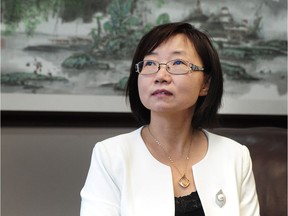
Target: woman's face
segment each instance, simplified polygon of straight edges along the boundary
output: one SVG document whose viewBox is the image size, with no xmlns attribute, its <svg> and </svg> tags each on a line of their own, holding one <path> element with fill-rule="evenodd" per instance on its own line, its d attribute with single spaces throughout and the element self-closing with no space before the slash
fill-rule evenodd
<svg viewBox="0 0 288 216">
<path fill-rule="evenodd" d="M 149 75 L 143 75 L 139 74 L 138 79 L 138 86 L 140 99 L 143 105 L 152 112 L 164 112 L 168 113 L 177 112 L 187 112 L 192 113 L 194 109 L 198 97 L 206 95 L 209 87 L 209 84 L 205 82 L 204 72 L 198 71 L 193 71 L 183 75 L 176 75 L 168 73 L 165 65 L 161 65 L 160 69 L 157 73 Z M 162 63 L 166 63 L 171 60 L 178 59 L 185 60 L 198 66 L 203 67 L 202 62 L 195 49 L 194 46 L 184 34 L 178 34 L 161 44 L 151 53 L 144 57 L 144 60 L 153 60 Z"/>
</svg>

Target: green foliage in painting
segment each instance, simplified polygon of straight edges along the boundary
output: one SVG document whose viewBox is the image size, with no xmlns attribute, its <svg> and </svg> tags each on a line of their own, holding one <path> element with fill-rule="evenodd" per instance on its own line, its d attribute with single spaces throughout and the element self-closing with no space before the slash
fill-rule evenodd
<svg viewBox="0 0 288 216">
<path fill-rule="evenodd" d="M 143 35 L 152 28 L 153 24 L 149 23 L 144 23 L 140 18 L 143 13 L 147 12 L 146 7 L 140 4 L 143 2 L 138 2 L 131 0 L 113 0 L 108 6 L 106 11 L 110 18 L 110 19 L 103 24 L 103 28 L 105 32 L 103 37 L 100 36 L 99 31 L 96 35 L 96 28 L 91 30 L 90 35 L 92 35 L 94 41 L 94 45 L 93 49 L 99 51 L 101 56 L 111 56 L 119 58 L 124 58 L 132 56 L 134 49 L 137 45 L 138 42 Z M 166 13 L 160 15 L 157 20 L 155 24 L 160 24 L 169 22 L 169 15 Z M 139 3 L 137 5 L 144 8 L 138 8 L 138 14 L 136 11 L 137 7 L 135 3 Z M 101 27 L 98 25 L 99 29 Z"/>
<path fill-rule="evenodd" d="M 42 22 L 47 21 L 49 16 L 60 18 L 64 22 L 69 22 L 73 21 L 78 18 L 82 18 L 84 22 L 88 22 L 92 21 L 94 13 L 98 11 L 104 10 L 111 1 L 107 0 L 103 1 L 104 0 L 2 0 L 1 5 L 2 21 L 5 25 L 5 33 L 12 33 L 16 31 L 20 23 L 24 23 L 24 27 L 26 34 L 31 36 L 34 32 L 37 26 Z"/>
<path fill-rule="evenodd" d="M 160 14 L 157 19 L 156 23 L 158 24 L 156 25 L 164 24 L 170 22 L 170 18 L 168 13 L 162 13 L 164 14 Z"/>
<path fill-rule="evenodd" d="M 5 24 L 6 29 L 3 32 L 7 34 L 12 33 L 18 28 L 18 26 L 21 22 L 24 24 L 24 28 L 27 35 L 32 36 L 36 28 L 42 21 L 47 21 L 50 14 L 55 14 L 60 6 L 59 0 L 29 0 L 21 1 L 23 0 L 3 0 L 1 6 L 1 11 L 3 11 L 3 21 Z"/>
<path fill-rule="evenodd" d="M 156 3 L 158 7 L 162 7 L 165 3 L 165 0 L 157 0 Z"/>
<path fill-rule="evenodd" d="M 19 85 L 21 86 L 22 85 L 26 86 L 31 85 L 31 82 L 42 82 L 46 81 L 53 82 L 55 81 L 60 82 L 67 82 L 69 81 L 65 78 L 60 76 L 52 76 L 41 74 L 30 73 L 24 72 L 13 72 L 15 73 L 1 74 L 1 84 L 15 86 Z"/>
<path fill-rule="evenodd" d="M 114 0 L 107 8 L 107 12 L 110 16 L 110 19 L 106 22 L 105 22 L 103 26 L 107 36 L 105 38 L 106 43 L 105 48 L 106 55 L 121 57 L 122 56 L 131 55 L 131 47 L 135 46 L 135 41 L 139 39 L 137 32 L 137 26 L 141 25 L 141 20 L 137 17 L 133 15 L 133 0 Z"/>
<path fill-rule="evenodd" d="M 170 21 L 169 15 L 166 13 L 160 15 L 154 22 L 150 23 L 147 19 L 151 13 L 151 10 L 144 0 L 108 0 L 104 1 L 98 0 L 2 0 L 1 10 L 3 11 L 3 22 L 5 25 L 5 33 L 10 34 L 16 31 L 20 24 L 24 26 L 24 29 L 27 36 L 33 36 L 38 25 L 48 20 L 51 16 L 64 22 L 75 21 L 76 18 L 82 18 L 83 23 L 95 21 L 95 27 L 91 29 L 89 34 L 92 38 L 93 42 L 89 54 L 99 56 L 117 58 L 126 58 L 132 56 L 135 48 L 140 38 L 156 24 L 162 24 Z M 159 7 L 164 6 L 165 0 L 158 0 L 151 3 Z"/>
</svg>

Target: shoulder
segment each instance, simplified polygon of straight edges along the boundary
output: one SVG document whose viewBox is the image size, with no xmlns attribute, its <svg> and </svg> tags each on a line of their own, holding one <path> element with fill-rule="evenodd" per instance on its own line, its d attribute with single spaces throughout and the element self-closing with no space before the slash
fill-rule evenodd
<svg viewBox="0 0 288 216">
<path fill-rule="evenodd" d="M 220 135 L 210 132 L 206 130 L 203 130 L 208 140 L 209 144 L 216 145 L 218 147 L 232 149 L 242 149 L 244 147 L 245 149 L 245 146 L 238 142 L 230 138 Z"/>
<path fill-rule="evenodd" d="M 227 172 L 224 176 L 235 173 L 243 173 L 244 176 L 252 167 L 252 163 L 249 151 L 247 147 L 230 138 L 212 133 L 204 130 L 205 135 L 207 136 L 208 142 L 208 150 L 203 160 L 198 163 L 197 168 L 199 169 L 204 167 L 206 169 L 213 169 L 213 172 L 218 173 L 223 173 L 224 167 Z M 230 170 L 231 172 L 227 171 Z"/>
<path fill-rule="evenodd" d="M 143 149 L 142 144 L 143 141 L 141 137 L 141 128 L 128 133 L 122 134 L 109 138 L 97 143 L 94 148 L 92 153 L 91 166 L 96 167 L 101 167 L 102 171 L 107 173 L 116 181 L 123 178 L 123 176 L 126 172 L 122 170 L 128 170 L 132 160 L 133 160 L 136 154 L 139 157 L 143 157 L 144 154 L 142 150 Z"/>
<path fill-rule="evenodd" d="M 221 155 L 228 159 L 230 158 L 239 159 L 249 158 L 250 156 L 248 148 L 240 143 L 234 140 L 227 137 L 215 134 L 210 132 L 206 130 L 204 130 L 205 135 L 206 135 L 208 140 L 208 144 L 210 149 L 209 151 L 218 156 Z"/>
<path fill-rule="evenodd" d="M 114 157 L 115 159 L 126 153 L 130 152 L 133 148 L 137 148 L 142 141 L 141 134 L 141 129 L 143 128 L 139 128 L 135 130 L 128 133 L 122 134 L 112 137 L 106 139 L 97 143 L 96 144 L 93 151 L 93 154 L 97 154 L 99 156 L 104 156 L 104 154 L 106 158 L 110 157 Z"/>
<path fill-rule="evenodd" d="M 137 139 L 141 138 L 141 129 L 143 128 L 139 128 L 135 130 L 128 133 L 120 134 L 116 136 L 111 137 L 97 143 L 96 142 L 96 146 L 99 146 L 99 148 L 107 147 L 114 146 L 112 145 L 120 146 L 131 142 L 132 140 L 137 138 Z"/>
</svg>

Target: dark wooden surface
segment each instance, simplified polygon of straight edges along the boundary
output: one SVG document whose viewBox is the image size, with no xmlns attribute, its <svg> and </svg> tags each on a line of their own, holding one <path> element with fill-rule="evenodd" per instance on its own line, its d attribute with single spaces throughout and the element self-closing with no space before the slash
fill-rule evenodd
<svg viewBox="0 0 288 216">
<path fill-rule="evenodd" d="M 140 126 L 134 118 L 131 113 L 113 113 L 79 112 L 32 112 L 28 111 L 23 112 L 15 111 L 1 111 L 1 126 L 4 127 L 135 127 Z M 276 127 L 287 128 L 287 116 L 285 115 L 238 115 L 219 115 L 219 127 L 230 127 L 234 128 L 253 127 Z"/>
</svg>

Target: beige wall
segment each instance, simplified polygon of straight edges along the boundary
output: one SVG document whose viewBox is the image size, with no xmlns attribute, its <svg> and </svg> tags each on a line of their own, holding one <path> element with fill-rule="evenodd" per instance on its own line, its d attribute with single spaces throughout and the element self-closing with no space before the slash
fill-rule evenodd
<svg viewBox="0 0 288 216">
<path fill-rule="evenodd" d="M 2 128 L 1 147 L 1 171 L 2 175 L 1 179 L 2 207 L 1 205 L 2 216 L 74 216 L 79 215 L 80 203 L 80 198 L 79 193 L 84 183 L 90 162 L 91 151 L 95 143 L 108 137 L 133 130 L 135 128 L 45 128 Z"/>
</svg>

